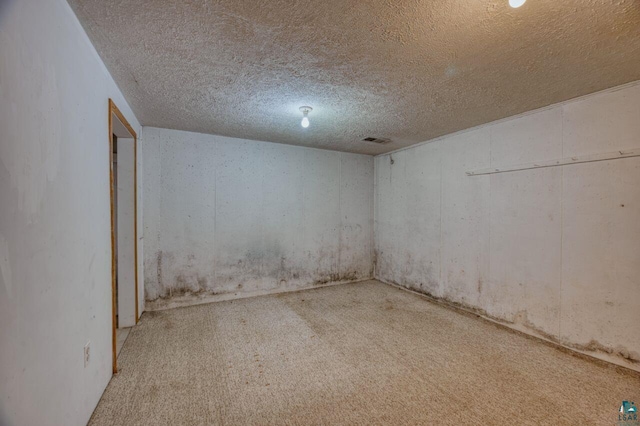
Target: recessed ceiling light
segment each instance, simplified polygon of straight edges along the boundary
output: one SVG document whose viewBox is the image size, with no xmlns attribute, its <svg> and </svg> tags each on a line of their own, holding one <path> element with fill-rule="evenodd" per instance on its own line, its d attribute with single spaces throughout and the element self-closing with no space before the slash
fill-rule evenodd
<svg viewBox="0 0 640 426">
<path fill-rule="evenodd" d="M 518 8 L 523 5 L 526 1 L 527 0 L 509 0 L 509 5 L 513 8 Z"/>
<path fill-rule="evenodd" d="M 310 123 L 308 116 L 309 112 L 311 112 L 312 108 L 308 106 L 303 106 L 299 108 L 302 113 L 303 113 L 303 117 L 301 123 L 301 127 L 305 128 L 309 127 Z"/>
</svg>

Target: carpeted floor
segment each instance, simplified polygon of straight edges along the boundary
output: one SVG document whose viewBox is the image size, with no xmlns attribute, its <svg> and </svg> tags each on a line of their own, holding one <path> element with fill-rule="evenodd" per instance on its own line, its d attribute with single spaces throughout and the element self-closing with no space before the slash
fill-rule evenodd
<svg viewBox="0 0 640 426">
<path fill-rule="evenodd" d="M 133 328 L 119 357 L 120 373 L 112 379 L 92 418 L 91 425 L 123 425 L 286 424 L 295 425 L 334 424 L 436 424 L 440 425 L 481 424 L 616 424 L 622 400 L 640 401 L 640 375 L 623 369 L 582 359 L 475 317 L 456 312 L 421 297 L 375 281 L 146 313 L 137 327 Z"/>
</svg>

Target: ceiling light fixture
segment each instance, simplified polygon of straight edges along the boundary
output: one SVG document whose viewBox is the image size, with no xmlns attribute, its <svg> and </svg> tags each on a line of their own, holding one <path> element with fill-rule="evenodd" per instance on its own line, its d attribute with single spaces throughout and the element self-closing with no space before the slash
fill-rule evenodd
<svg viewBox="0 0 640 426">
<path fill-rule="evenodd" d="M 302 113 L 303 113 L 303 117 L 301 123 L 301 127 L 305 128 L 309 127 L 310 122 L 308 117 L 308 113 L 312 111 L 312 107 L 307 106 L 303 106 L 299 108 Z"/>
<path fill-rule="evenodd" d="M 513 8 L 518 8 L 523 5 L 526 1 L 527 0 L 509 0 L 509 5 Z"/>
</svg>

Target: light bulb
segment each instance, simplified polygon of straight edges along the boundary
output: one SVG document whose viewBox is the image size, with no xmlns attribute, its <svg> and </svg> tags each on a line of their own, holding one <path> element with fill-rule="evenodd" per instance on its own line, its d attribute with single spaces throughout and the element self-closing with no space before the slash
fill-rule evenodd
<svg viewBox="0 0 640 426">
<path fill-rule="evenodd" d="M 313 108 L 309 106 L 303 106 L 298 109 L 302 112 L 303 116 L 301 123 L 302 128 L 308 128 L 310 124 L 310 122 L 308 116 L 309 112 L 311 112 Z"/>
<path fill-rule="evenodd" d="M 526 1 L 527 0 L 509 0 L 509 5 L 513 8 L 518 8 L 523 5 Z"/>
</svg>

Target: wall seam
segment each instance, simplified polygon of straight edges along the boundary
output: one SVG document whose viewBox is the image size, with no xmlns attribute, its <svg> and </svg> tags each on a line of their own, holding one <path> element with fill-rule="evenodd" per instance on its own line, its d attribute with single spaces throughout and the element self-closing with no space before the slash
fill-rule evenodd
<svg viewBox="0 0 640 426">
<path fill-rule="evenodd" d="M 260 280 L 265 280 L 264 276 L 265 264 L 265 256 L 264 252 L 265 246 L 265 241 L 264 220 L 259 220 L 260 228 L 259 227 L 260 237 L 261 252 L 260 267 Z M 265 169 L 261 167 L 261 192 L 260 213 L 261 219 L 265 217 Z M 260 146 L 260 156 L 261 164 L 265 164 L 265 157 L 266 155 L 265 151 L 264 146 Z M 279 286 L 280 284 L 280 280 L 276 278 L 276 285 Z M 260 284 L 263 285 L 264 283 Z"/>
<path fill-rule="evenodd" d="M 489 239 L 488 266 L 488 281 L 490 288 L 492 284 L 492 241 L 492 195 L 492 184 L 493 176 L 488 176 L 489 182 L 488 181 L 489 195 L 489 204 L 487 212 L 488 226 L 489 231 L 488 234 Z M 489 167 L 492 167 L 492 154 L 493 132 L 493 127 L 489 127 Z"/>
<path fill-rule="evenodd" d="M 438 143 L 438 148 L 440 160 L 440 183 L 439 181 L 440 187 L 440 234 L 439 257 L 439 277 L 440 294 L 444 296 L 444 284 L 442 279 L 443 265 L 443 257 L 442 253 L 443 243 L 443 184 L 443 150 L 442 143 Z"/>
<path fill-rule="evenodd" d="M 162 143 L 159 137 L 155 140 L 157 141 L 156 145 L 157 153 L 159 160 L 159 183 L 160 187 L 159 192 L 159 198 L 158 202 L 159 206 L 159 221 L 161 225 L 163 218 L 164 202 L 164 198 L 163 193 L 165 192 L 160 189 L 164 187 L 163 182 L 163 164 Z M 161 226 L 156 228 L 156 235 L 157 247 L 160 248 L 161 254 L 162 252 L 163 245 L 160 232 Z M 162 275 L 162 264 L 160 260 L 160 264 L 156 266 L 160 273 L 158 276 L 158 288 L 162 291 L 164 286 L 161 281 Z M 162 259 L 162 253 L 159 258 Z"/>
<path fill-rule="evenodd" d="M 562 300 L 564 276 L 563 244 L 564 232 L 564 175 L 565 167 L 560 167 L 561 171 L 560 182 L 560 253 L 560 279 L 559 298 L 558 321 L 558 337 L 561 338 L 562 334 Z M 561 157 L 564 157 L 564 106 L 560 106 L 561 116 Z"/>
<path fill-rule="evenodd" d="M 339 167 L 338 198 L 338 212 L 339 216 L 338 225 L 338 245 L 337 268 L 337 273 L 339 278 L 341 271 L 341 262 L 342 240 L 343 219 L 342 210 L 342 178 L 342 165 L 344 153 L 340 153 L 339 158 Z"/>
<path fill-rule="evenodd" d="M 369 217 L 370 227 L 370 256 L 372 276 L 374 279 L 377 274 L 376 237 L 377 239 L 377 221 L 378 197 L 377 193 L 378 187 L 378 172 L 377 167 L 378 161 L 374 158 L 372 159 L 373 165 L 373 191 L 372 198 L 370 201 L 370 212 Z"/>
<path fill-rule="evenodd" d="M 216 229 L 217 221 L 218 193 L 217 186 L 219 163 L 218 159 L 219 157 L 219 145 L 217 141 L 214 141 L 214 198 L 213 202 L 214 206 L 213 211 L 213 240 L 212 244 L 213 262 L 213 287 L 217 289 L 217 271 L 218 269 L 216 263 L 217 256 L 216 255 L 216 247 L 217 233 Z"/>
<path fill-rule="evenodd" d="M 306 228 L 305 209 L 306 197 L 307 173 L 303 172 L 302 177 L 302 199 L 301 214 L 301 218 L 302 242 L 303 254 L 307 255 L 306 254 L 306 247 L 307 249 L 306 240 Z M 302 164 L 303 166 L 303 170 L 308 170 L 307 164 L 307 151 L 304 151 Z"/>
</svg>

